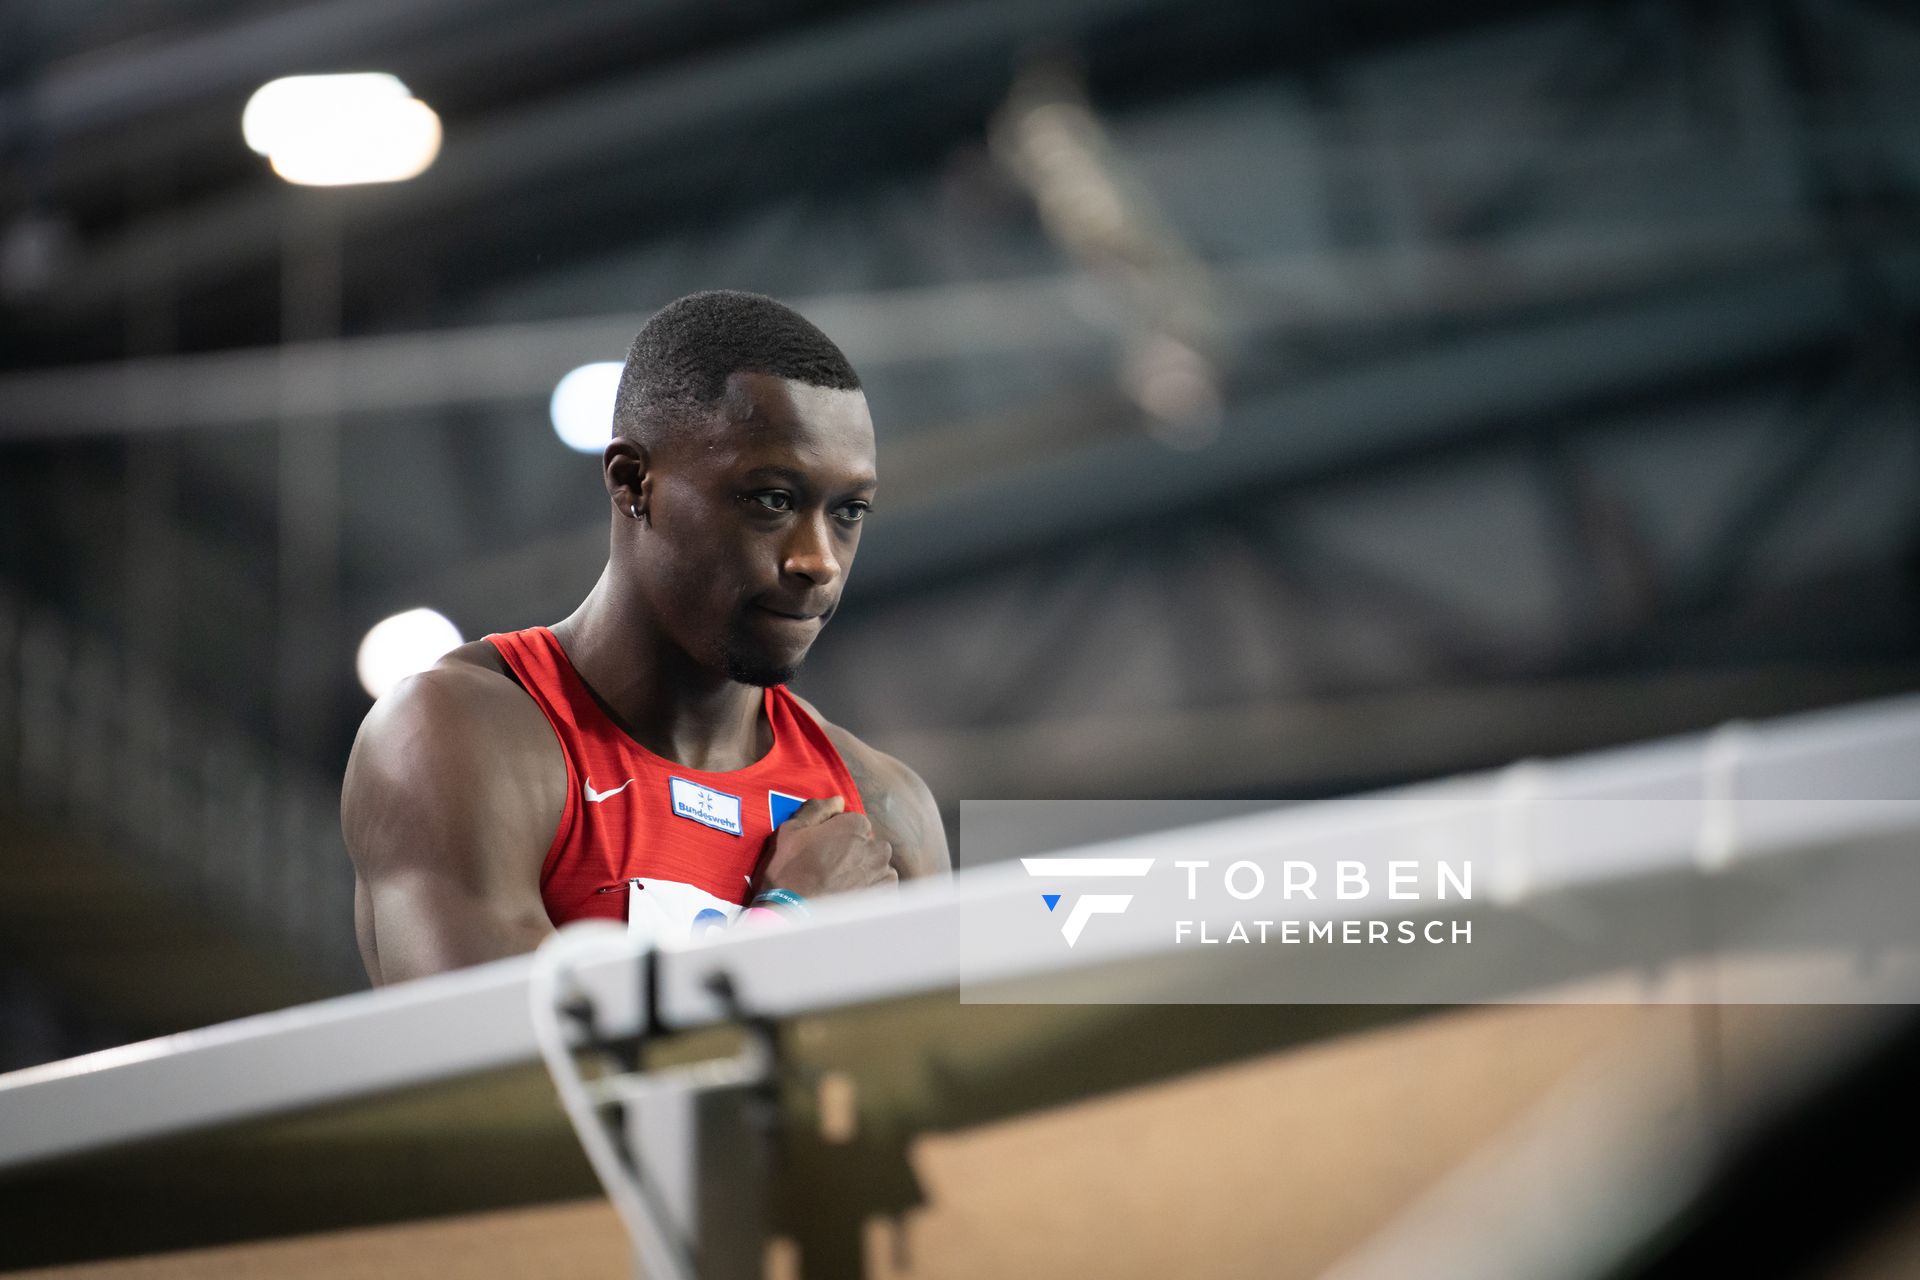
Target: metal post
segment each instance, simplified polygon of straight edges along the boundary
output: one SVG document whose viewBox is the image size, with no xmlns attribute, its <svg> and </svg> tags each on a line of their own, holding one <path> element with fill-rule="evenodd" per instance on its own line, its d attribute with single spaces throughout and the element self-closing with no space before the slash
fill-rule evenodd
<svg viewBox="0 0 1920 1280">
<path fill-rule="evenodd" d="M 744 1078 L 733 1061 L 646 1076 L 622 1094 L 628 1150 L 635 1154 L 637 1178 L 651 1186 L 655 1202 L 666 1211 L 668 1231 L 691 1244 L 700 1280 L 747 1280 L 761 1276 L 769 1227 L 767 1193 L 772 1174 L 769 1140 L 759 1121 L 764 1085 L 750 1074 Z"/>
</svg>

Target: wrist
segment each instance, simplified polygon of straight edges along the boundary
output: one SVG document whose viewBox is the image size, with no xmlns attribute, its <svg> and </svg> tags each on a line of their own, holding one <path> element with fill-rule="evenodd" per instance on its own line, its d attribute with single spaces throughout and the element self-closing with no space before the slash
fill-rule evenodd
<svg viewBox="0 0 1920 1280">
<path fill-rule="evenodd" d="M 756 891 L 749 906 L 756 908 L 770 909 L 799 918 L 809 917 L 811 912 L 805 897 L 792 890 L 780 887 L 770 887 Z"/>
</svg>

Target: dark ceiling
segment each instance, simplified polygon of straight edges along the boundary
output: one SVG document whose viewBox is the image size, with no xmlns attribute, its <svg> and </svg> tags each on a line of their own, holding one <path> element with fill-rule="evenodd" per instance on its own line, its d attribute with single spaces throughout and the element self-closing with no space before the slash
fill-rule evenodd
<svg viewBox="0 0 1920 1280">
<path fill-rule="evenodd" d="M 1397 640 L 1340 645 L 1275 685 L 1229 667 L 1213 699 L 1422 685 L 1465 647 L 1476 680 L 1627 673 L 1718 661 L 1905 661 L 1913 656 L 1913 525 L 1861 499 L 1854 549 L 1813 552 L 1817 580 L 1878 582 L 1895 599 L 1871 625 L 1824 625 L 1811 640 L 1736 643 L 1757 608 L 1796 609 L 1765 549 L 1830 500 L 1795 489 L 1823 466 L 1899 473 L 1861 442 L 1910 420 L 1917 174 L 1912 15 L 1896 4 L 1305 4 L 1036 0 L 901 5 L 325 0 L 296 4 L 35 2 L 5 10 L 0 189 L 0 538 L 10 588 L 157 664 L 196 698 L 330 770 L 366 706 L 349 672 L 359 634 L 387 611 L 430 602 L 476 633 L 554 619 L 592 580 L 605 529 L 593 463 L 558 446 L 545 426 L 545 388 L 572 363 L 615 357 L 645 313 L 691 287 L 738 284 L 803 301 L 863 367 L 885 439 L 889 489 L 842 626 L 855 650 L 962 590 L 992 593 L 1020 574 L 1051 584 L 1145 527 L 1170 532 L 1180 576 L 1244 598 L 1222 567 L 1244 552 L 1310 567 L 1309 538 L 1270 543 L 1274 505 L 1434 483 L 1445 523 L 1508 509 L 1510 566 L 1480 557 L 1418 570 L 1420 547 L 1340 527 L 1342 591 L 1310 608 L 1329 628 L 1373 583 L 1425 623 L 1403 657 Z M 1018 76 L 1041 63 L 1072 67 L 1174 260 L 1194 263 L 1218 309 L 1224 413 L 1217 446 L 1169 449 L 1115 382 L 1116 354 L 1140 336 L 1126 307 L 1166 282 L 1076 253 L 989 144 Z M 254 87 L 280 73 L 372 68 L 394 72 L 443 116 L 448 144 L 417 181 L 344 191 L 289 188 L 240 143 L 238 112 Z M 1742 395 L 1760 401 L 1716 447 L 1726 485 L 1702 547 L 1665 553 L 1649 526 L 1684 527 L 1688 484 L 1656 497 L 1636 452 L 1701 432 Z M 1492 620 L 1528 601 L 1539 616 L 1511 636 Z M 1540 494 L 1510 508 L 1488 495 L 1512 482 Z M 825 657 L 828 687 L 857 684 Z"/>
</svg>

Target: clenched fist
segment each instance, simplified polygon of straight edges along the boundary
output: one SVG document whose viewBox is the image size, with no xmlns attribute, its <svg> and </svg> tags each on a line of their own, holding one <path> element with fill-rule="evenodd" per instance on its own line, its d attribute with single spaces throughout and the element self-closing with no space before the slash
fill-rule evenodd
<svg viewBox="0 0 1920 1280">
<path fill-rule="evenodd" d="M 770 851 L 753 883 L 753 893 L 781 887 L 807 898 L 898 882 L 898 871 L 892 864 L 892 843 L 878 836 L 865 814 L 846 812 L 842 796 L 807 800 L 775 833 Z"/>
</svg>

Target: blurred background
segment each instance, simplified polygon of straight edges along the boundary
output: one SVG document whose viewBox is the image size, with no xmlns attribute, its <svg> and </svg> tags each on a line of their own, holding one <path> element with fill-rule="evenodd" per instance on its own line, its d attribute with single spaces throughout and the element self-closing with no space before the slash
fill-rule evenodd
<svg viewBox="0 0 1920 1280">
<path fill-rule="evenodd" d="M 609 519 L 598 470 L 616 361 L 653 309 L 698 288 L 757 289 L 792 303 L 839 341 L 864 377 L 881 441 L 881 491 L 842 610 L 797 685 L 833 717 L 924 774 L 954 828 L 962 798 L 1319 798 L 1920 688 L 1920 12 L 1895 0 L 1633 3 L 938 0 L 916 4 L 574 0 L 11 0 L 0 5 L 0 1071 L 363 987 L 336 806 L 343 763 L 375 693 L 457 641 L 564 617 L 601 569 Z M 817 1179 L 916 1218 L 922 1267 L 1025 1241 L 971 1228 L 967 1197 L 1073 1188 L 1109 1208 L 1138 1192 L 1134 1169 L 1221 1170 L 1271 1192 L 1270 1214 L 1205 1188 L 1149 1233 L 1083 1232 L 1111 1275 L 1180 1270 L 1170 1250 L 1240 1231 L 1249 1274 L 1421 1274 L 1435 1256 L 1419 1215 L 1508 1225 L 1487 1241 L 1639 1239 L 1593 1188 L 1631 1193 L 1713 1160 L 1719 1190 L 1648 1236 L 1618 1275 L 1699 1275 L 1743 1249 L 1765 1275 L 1905 1224 L 1849 1276 L 1908 1275 L 1920 1244 L 1909 1153 L 1920 1036 L 1910 1030 L 1772 1130 L 1748 1131 L 1749 1099 L 1791 1092 L 1810 1049 L 1844 1043 L 1845 1011 L 1477 1009 L 1380 1030 L 1366 1011 L 1161 1011 L 1139 1024 L 1086 1009 L 1037 1025 L 940 1019 L 919 1031 L 811 1029 L 819 1044 L 874 1043 L 877 1097 L 925 1087 L 940 1135 L 915 1147 L 884 1123 Z M 543 1075 L 526 1073 L 422 1111 L 134 1153 L 13 1187 L 14 1242 L 43 1261 L 595 1192 Z M 813 1217 L 809 1274 L 849 1275 L 869 1219 Z M 1188 1095 L 1178 1070 L 1271 1049 L 1272 1057 Z M 1073 1104 L 1029 1129 L 999 1120 L 1040 1104 Z"/>
<path fill-rule="evenodd" d="M 608 515 L 596 461 L 611 394 L 606 369 L 655 307 L 697 288 L 751 288 L 791 302 L 839 341 L 865 379 L 881 441 L 882 489 L 843 608 L 797 685 L 833 717 L 920 770 L 954 822 L 961 798 L 1317 797 L 1920 687 L 1920 410 L 1912 356 L 1920 265 L 1920 14 L 1897 2 L 1173 4 L 1167 0 L 975 0 L 907 5 L 486 0 L 13 0 L 0 17 L 0 1069 L 359 987 L 337 783 L 371 690 L 461 638 L 557 621 L 604 563 Z M 258 92 L 283 76 L 362 72 L 345 87 Z"/>
</svg>

